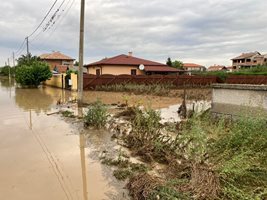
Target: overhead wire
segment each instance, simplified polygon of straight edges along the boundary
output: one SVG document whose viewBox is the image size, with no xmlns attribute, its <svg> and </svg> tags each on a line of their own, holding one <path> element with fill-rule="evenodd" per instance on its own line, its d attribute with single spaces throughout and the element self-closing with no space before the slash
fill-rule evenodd
<svg viewBox="0 0 267 200">
<path fill-rule="evenodd" d="M 32 39 L 31 40 L 32 42 L 36 40 L 41 34 L 49 30 L 56 24 L 57 20 L 62 19 L 62 14 L 66 9 L 68 5 L 71 1 L 71 0 L 68 1 L 66 5 L 62 10 L 60 14 L 58 14 L 58 13 L 65 2 L 67 0 L 63 0 L 59 7 L 58 8 L 51 17 L 49 21 L 47 23 L 45 27 Z M 72 0 L 72 5 L 74 1 L 75 0 Z M 68 12 L 68 11 L 70 8 L 66 11 Z M 64 17 L 66 16 L 65 14 Z"/>
<path fill-rule="evenodd" d="M 47 42 L 47 39 L 51 37 L 55 32 L 57 29 L 61 24 L 63 20 L 68 14 L 70 10 L 74 4 L 75 0 L 69 0 L 63 9 L 61 13 L 57 19 L 58 20 L 60 21 L 57 23 L 55 23 L 56 25 L 52 32 L 50 32 L 50 33 L 46 38 L 41 44 L 38 45 L 41 46 L 46 42 Z M 32 44 L 34 40 L 35 41 L 36 38 L 35 38 L 31 40 L 31 42 Z M 65 14 L 62 14 L 63 12 Z"/>
<path fill-rule="evenodd" d="M 45 16 L 42 20 L 41 22 L 32 33 L 27 36 L 30 37 L 41 27 L 41 26 L 52 10 L 56 4 L 58 0 L 55 0 L 54 2 L 48 11 Z"/>
<path fill-rule="evenodd" d="M 16 54 L 22 49 L 26 41 L 26 39 L 24 39 L 22 43 L 18 49 L 18 50 L 14 52 Z"/>
</svg>

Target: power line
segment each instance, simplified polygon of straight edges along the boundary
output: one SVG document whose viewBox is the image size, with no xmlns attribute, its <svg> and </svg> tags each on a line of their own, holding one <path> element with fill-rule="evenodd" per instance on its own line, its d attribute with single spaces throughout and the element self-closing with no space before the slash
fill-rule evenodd
<svg viewBox="0 0 267 200">
<path fill-rule="evenodd" d="M 54 7 L 58 0 L 55 0 L 55 1 L 49 10 L 46 14 L 42 21 L 41 22 L 37 27 L 28 37 L 31 37 L 41 26 L 50 13 Z"/>
<path fill-rule="evenodd" d="M 53 30 L 40 45 L 41 47 L 46 41 L 47 43 L 47 39 L 48 39 L 54 34 L 57 29 L 61 24 L 63 21 L 63 20 L 68 14 L 70 10 L 74 4 L 75 0 L 69 0 L 66 5 L 63 9 L 57 20 L 59 20 L 58 24 L 57 22 L 55 27 Z M 40 32 L 36 37 L 31 40 L 31 45 L 33 42 L 34 40 L 35 42 L 36 38 L 43 32 Z M 66 10 L 67 11 L 63 14 L 65 15 L 61 14 Z M 71 1 L 71 3 L 69 7 L 68 6 Z M 56 22 L 58 21 L 54 21 Z"/>
<path fill-rule="evenodd" d="M 50 19 L 47 23 L 45 27 L 31 40 L 31 42 L 35 41 L 42 33 L 47 31 L 48 30 L 49 30 L 56 24 L 59 19 L 62 19 L 62 17 L 61 17 L 63 12 L 64 12 L 68 5 L 71 1 L 71 0 L 68 1 L 66 5 L 62 10 L 60 14 L 57 13 L 59 12 L 61 7 L 62 7 L 66 0 L 63 0 L 59 7 L 58 8 L 54 13 Z M 66 13 L 69 11 L 70 7 L 72 7 L 72 5 L 68 8 L 68 9 Z M 73 4 L 75 0 L 72 0 L 72 3 L 71 4 Z M 64 17 L 66 16 L 65 14 Z"/>
<path fill-rule="evenodd" d="M 26 40 L 24 39 L 22 43 L 17 51 L 15 51 L 15 55 L 16 54 L 22 49 L 24 45 Z"/>
</svg>

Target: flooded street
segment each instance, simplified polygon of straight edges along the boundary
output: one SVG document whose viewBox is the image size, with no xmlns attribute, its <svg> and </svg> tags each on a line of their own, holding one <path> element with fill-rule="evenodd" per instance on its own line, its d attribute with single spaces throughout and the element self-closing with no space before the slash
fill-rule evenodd
<svg viewBox="0 0 267 200">
<path fill-rule="evenodd" d="M 48 116 L 47 113 L 52 113 L 59 110 L 56 105 L 58 101 L 64 102 L 74 99 L 76 94 L 48 87 L 36 89 L 19 89 L 15 87 L 14 82 L 10 82 L 6 79 L 0 78 L 0 199 L 17 200 L 75 200 L 128 199 L 123 194 L 127 192 L 123 189 L 124 182 L 118 182 L 112 175 L 112 170 L 100 164 L 98 156 L 104 148 L 113 148 L 113 144 L 110 143 L 110 137 L 109 133 L 102 131 L 83 130 L 82 126 L 78 123 L 68 122 L 58 115 L 52 115 Z M 88 134 L 79 134 L 81 133 L 90 133 Z"/>
</svg>

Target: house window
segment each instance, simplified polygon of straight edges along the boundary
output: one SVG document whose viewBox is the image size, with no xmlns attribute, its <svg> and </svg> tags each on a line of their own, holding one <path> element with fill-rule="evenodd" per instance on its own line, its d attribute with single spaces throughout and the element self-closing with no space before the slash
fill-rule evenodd
<svg viewBox="0 0 267 200">
<path fill-rule="evenodd" d="M 62 61 L 62 65 L 69 66 L 70 64 L 70 62 L 66 61 Z"/>
<path fill-rule="evenodd" d="M 101 69 L 96 69 L 96 75 L 99 76 L 101 75 L 100 70 Z"/>
<path fill-rule="evenodd" d="M 136 69 L 131 69 L 131 75 L 136 75 Z"/>
<path fill-rule="evenodd" d="M 246 62 L 251 62 L 251 59 L 247 59 Z"/>
<path fill-rule="evenodd" d="M 265 57 L 264 62 L 267 62 L 267 58 L 266 59 Z"/>
</svg>

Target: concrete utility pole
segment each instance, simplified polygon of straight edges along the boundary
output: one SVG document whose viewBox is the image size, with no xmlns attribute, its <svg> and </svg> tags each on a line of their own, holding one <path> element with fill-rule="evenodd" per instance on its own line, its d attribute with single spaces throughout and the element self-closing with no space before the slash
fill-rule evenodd
<svg viewBox="0 0 267 200">
<path fill-rule="evenodd" d="M 12 52 L 13 65 L 14 68 L 15 66 L 15 54 L 16 53 Z"/>
<path fill-rule="evenodd" d="M 80 34 L 79 51 L 79 65 L 78 82 L 78 107 L 81 107 L 83 103 L 83 63 L 84 55 L 83 57 L 84 51 L 84 16 L 85 4 L 85 0 L 81 0 L 80 23 Z"/>
<path fill-rule="evenodd" d="M 29 51 L 29 41 L 27 36 L 26 38 L 26 42 L 27 50 L 27 54 L 28 62 L 30 59 L 30 57 L 29 54 L 30 56 Z"/>
</svg>

